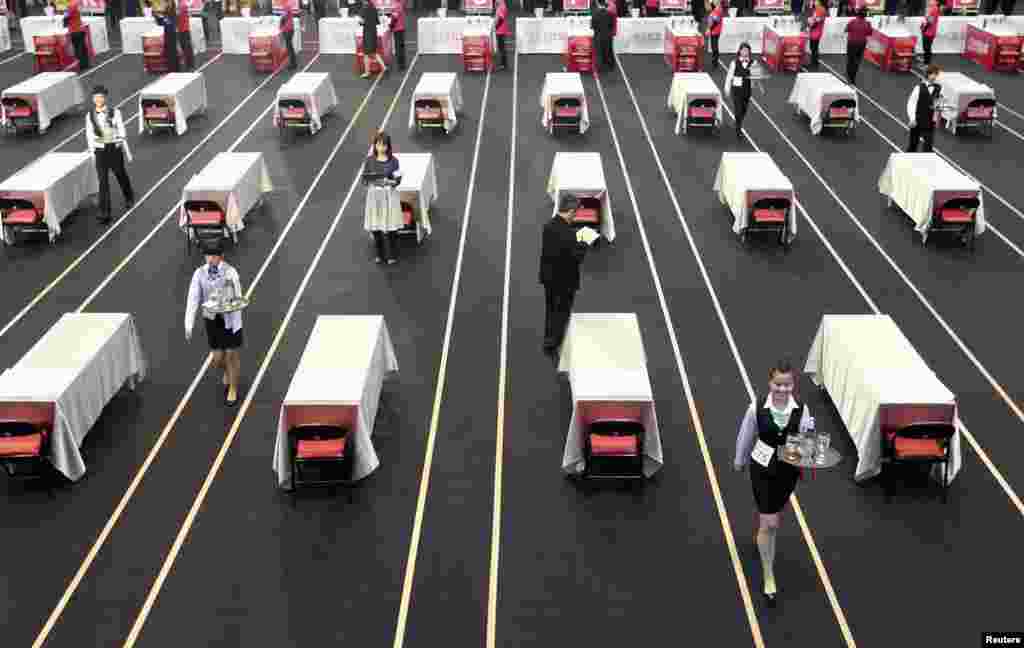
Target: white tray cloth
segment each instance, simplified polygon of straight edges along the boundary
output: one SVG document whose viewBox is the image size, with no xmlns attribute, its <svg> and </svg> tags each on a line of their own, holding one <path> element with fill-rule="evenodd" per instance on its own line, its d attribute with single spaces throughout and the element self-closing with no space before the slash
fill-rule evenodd
<svg viewBox="0 0 1024 648">
<path fill-rule="evenodd" d="M 573 410 L 562 462 L 562 469 L 568 473 L 579 473 L 584 469 L 583 438 L 586 431 L 578 417 L 579 403 L 590 401 L 630 401 L 644 403 L 644 473 L 648 478 L 663 466 L 663 453 L 650 382 L 646 367 L 646 358 L 636 313 L 574 313 L 570 320 L 560 354 L 558 371 L 568 373 L 573 399 Z"/>
<path fill-rule="evenodd" d="M 297 73 L 290 78 L 288 82 L 279 88 L 273 111 L 273 124 L 278 126 L 279 112 L 278 102 L 283 99 L 302 100 L 310 112 L 311 122 L 310 133 L 314 134 L 322 128 L 322 117 L 334 111 L 338 104 L 338 98 L 329 73 Z"/>
<path fill-rule="evenodd" d="M 78 481 L 87 471 L 79 450 L 82 442 L 108 402 L 127 383 L 133 390 L 136 382 L 145 379 L 146 364 L 136 326 L 131 314 L 67 313 L 22 357 L 17 364 L 0 375 L 0 401 L 55 402 L 55 416 L 50 459 L 56 469 L 73 481 Z"/>
<path fill-rule="evenodd" d="M 232 232 L 244 230 L 244 218 L 255 205 L 261 200 L 263 193 L 273 190 L 263 153 L 253 153 L 221 152 L 198 175 L 194 176 L 184 188 L 179 220 L 179 226 L 184 229 L 187 221 L 184 202 L 190 200 L 213 200 L 224 207 L 226 223 Z"/>
<path fill-rule="evenodd" d="M 620 54 L 641 54 L 664 55 L 665 28 L 670 24 L 670 18 L 634 18 L 626 16 L 617 18 L 618 32 L 613 41 L 614 50 Z"/>
<path fill-rule="evenodd" d="M 142 36 L 158 28 L 158 25 L 153 18 L 139 17 L 131 17 L 120 20 L 120 29 L 122 41 L 122 54 L 143 54 Z M 208 51 L 202 19 L 198 17 L 191 17 L 189 23 L 193 50 L 196 55 Z"/>
<path fill-rule="evenodd" d="M 492 48 L 496 49 L 496 39 L 494 33 L 494 22 L 492 18 L 486 17 L 448 17 L 444 18 L 434 17 L 418 18 L 417 46 L 419 54 L 462 54 L 462 39 L 468 28 L 475 34 L 485 34 L 491 37 Z"/>
<path fill-rule="evenodd" d="M 824 315 L 808 355 L 805 371 L 816 385 L 824 386 L 836 407 L 858 451 L 858 461 L 854 478 L 860 482 L 880 473 L 881 435 L 879 409 L 882 405 L 935 404 L 955 404 L 954 396 L 925 363 L 891 318 L 886 315 Z M 961 464 L 960 430 L 953 437 L 951 446 L 950 481 L 958 474 Z"/>
<path fill-rule="evenodd" d="M 395 153 L 402 176 L 401 184 L 397 188 L 400 195 L 400 200 L 413 204 L 418 212 L 417 219 L 418 228 L 417 235 L 418 240 L 422 240 L 423 234 L 430 235 L 432 231 L 429 210 L 438 195 L 435 160 L 432 153 Z"/>
<path fill-rule="evenodd" d="M 6 15 L 0 15 L 0 52 L 5 52 L 13 48 L 10 37 L 9 25 L 8 20 Z"/>
<path fill-rule="evenodd" d="M 969 103 L 978 99 L 996 99 L 993 88 L 975 81 L 966 75 L 958 72 L 941 72 L 936 82 L 941 86 L 941 108 L 942 116 L 953 123 L 961 113 L 965 111 Z M 993 116 L 995 118 L 997 107 L 993 106 Z M 951 122 L 950 127 L 954 126 Z"/>
<path fill-rule="evenodd" d="M 975 234 L 980 235 L 985 231 L 984 198 L 978 183 L 958 171 L 935 153 L 892 153 L 878 183 L 879 191 L 897 205 L 915 224 L 915 229 L 922 234 L 922 240 L 926 242 L 931 223 L 934 206 L 934 192 L 939 191 L 976 191 L 980 204 L 975 216 Z"/>
<path fill-rule="evenodd" d="M 590 124 L 588 104 L 583 84 L 579 73 L 546 73 L 540 101 L 543 112 L 542 117 L 542 124 L 545 128 L 549 128 L 551 123 L 554 101 L 563 98 L 578 98 L 582 103 L 581 132 L 586 132 Z"/>
<path fill-rule="evenodd" d="M 98 178 L 93 154 L 89 152 L 72 153 L 51 153 L 39 159 L 35 163 L 11 176 L 0 184 L 0 196 L 23 197 L 27 199 L 31 196 L 41 194 L 44 201 L 44 218 L 49 230 L 49 238 L 51 242 L 60 234 L 62 221 L 88 197 L 98 192 Z"/>
<path fill-rule="evenodd" d="M 445 132 L 451 132 L 457 124 L 457 113 L 463 110 L 463 99 L 460 82 L 456 73 L 423 73 L 412 95 L 408 128 L 412 129 L 415 125 L 415 102 L 420 99 L 435 99 L 441 102 L 445 115 Z"/>
<path fill-rule="evenodd" d="M 720 125 L 723 121 L 722 108 L 722 96 L 720 90 L 709 74 L 701 72 L 702 73 L 674 73 L 667 102 L 668 107 L 677 113 L 675 135 L 686 132 L 686 118 L 689 102 L 694 99 L 716 99 L 717 103 L 716 116 L 716 122 Z"/>
<path fill-rule="evenodd" d="M 810 118 L 810 127 L 812 134 L 819 135 L 823 127 L 822 114 L 832 102 L 841 99 L 850 99 L 857 103 L 857 96 L 855 90 L 830 73 L 814 73 L 807 72 L 797 74 L 788 102 Z M 855 121 L 860 121 L 859 104 L 855 108 Z"/>
<path fill-rule="evenodd" d="M 83 106 L 85 101 L 85 95 L 81 79 L 75 72 L 43 72 L 4 90 L 1 96 L 35 96 L 37 100 L 37 113 L 40 133 L 45 133 L 54 118 L 74 107 Z M 0 106 L 0 123 L 6 122 L 6 116 Z"/>
<path fill-rule="evenodd" d="M 721 202 L 728 206 L 734 217 L 733 233 L 740 234 L 748 227 L 747 191 L 755 190 L 793 192 L 793 184 L 781 171 L 768 154 L 762 153 L 723 153 L 715 178 L 713 188 L 718 194 Z M 795 195 L 788 214 L 790 239 L 795 238 L 797 230 Z"/>
<path fill-rule="evenodd" d="M 32 16 L 20 19 L 20 23 L 26 51 L 34 53 L 34 36 L 51 33 L 67 33 L 63 25 L 63 16 L 48 17 L 44 16 Z M 82 23 L 90 27 L 90 39 L 96 56 L 110 51 L 109 41 L 105 17 L 99 16 L 82 16 Z"/>
<path fill-rule="evenodd" d="M 547 192 L 554 204 L 552 216 L 556 215 L 560 196 L 564 193 L 575 194 L 596 193 L 601 192 L 602 213 L 601 218 L 601 233 L 608 242 L 614 241 L 616 233 L 611 204 L 610 196 L 605 179 L 600 153 L 580 153 L 558 152 L 555 156 L 547 186 Z"/>
<path fill-rule="evenodd" d="M 294 405 L 357 405 L 358 413 L 353 437 L 356 459 L 353 469 L 353 479 L 363 479 L 381 464 L 371 441 L 384 377 L 398 371 L 398 363 L 387 327 L 382 316 L 346 316 L 320 315 L 317 320 L 291 382 L 280 411 L 272 465 L 281 488 L 291 489 L 292 476 L 285 408 Z"/>
<path fill-rule="evenodd" d="M 206 110 L 208 103 L 207 92 L 204 74 L 197 72 L 190 73 L 169 73 L 144 88 L 139 94 L 139 115 L 142 115 L 142 100 L 147 99 L 172 99 L 175 121 L 175 130 L 178 135 L 184 134 L 188 130 L 187 117 Z M 138 130 L 140 134 L 144 132 L 145 120 L 138 119 Z"/>
<path fill-rule="evenodd" d="M 226 17 L 220 20 L 220 26 L 222 41 L 222 50 L 224 54 L 249 54 L 249 37 L 251 33 L 276 32 L 280 22 L 280 17 L 274 16 L 265 18 L 253 17 Z M 301 21 L 295 17 L 294 22 L 293 42 L 294 48 L 297 53 L 302 51 Z"/>
</svg>

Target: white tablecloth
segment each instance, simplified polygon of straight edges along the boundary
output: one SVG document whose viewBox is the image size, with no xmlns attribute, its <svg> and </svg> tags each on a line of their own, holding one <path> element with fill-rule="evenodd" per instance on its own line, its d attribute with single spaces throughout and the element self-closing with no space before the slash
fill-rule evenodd
<svg viewBox="0 0 1024 648">
<path fill-rule="evenodd" d="M 49 17 L 43 16 L 32 16 L 20 19 L 20 23 L 26 51 L 35 53 L 33 38 L 35 35 L 58 32 L 65 32 L 62 16 Z M 105 18 L 94 16 L 82 16 L 82 23 L 90 27 L 90 37 L 96 56 L 110 51 L 109 40 Z"/>
<path fill-rule="evenodd" d="M 554 103 L 557 99 L 566 98 L 578 98 L 582 105 L 581 132 L 586 132 L 590 124 L 589 111 L 583 84 L 579 73 L 546 73 L 540 100 L 542 111 L 542 125 L 546 128 L 550 127 Z"/>
<path fill-rule="evenodd" d="M 585 422 L 578 416 L 581 404 L 590 401 L 607 401 L 641 403 L 643 408 L 644 440 L 644 473 L 648 478 L 663 466 L 663 453 L 650 382 L 646 367 L 646 358 L 636 313 L 576 313 L 571 317 L 560 353 L 558 372 L 567 372 L 573 399 L 573 410 L 561 467 L 568 473 L 580 473 L 585 467 L 583 448 Z"/>
<path fill-rule="evenodd" d="M 53 119 L 72 108 L 84 106 L 85 96 L 81 79 L 75 72 L 45 72 L 36 75 L 27 80 L 5 89 L 2 93 L 3 97 L 22 97 L 35 105 L 38 119 L 40 133 L 44 133 L 49 127 Z M 0 123 L 6 123 L 6 115 L 0 105 Z"/>
<path fill-rule="evenodd" d="M 87 434 L 107 404 L 126 382 L 131 388 L 146 375 L 146 364 L 134 320 L 130 314 L 67 313 L 22 357 L 17 364 L 0 375 L 0 402 L 55 402 L 55 416 L 50 459 L 57 470 L 77 482 L 87 471 L 79 449 Z"/>
<path fill-rule="evenodd" d="M 9 23 L 6 15 L 0 15 L 0 52 L 5 52 L 13 48 L 10 37 Z"/>
<path fill-rule="evenodd" d="M 776 191 L 793 192 L 793 185 L 773 161 L 770 155 L 763 153 L 728 153 L 723 153 L 714 182 L 713 188 L 722 203 L 728 206 L 734 217 L 733 233 L 740 234 L 748 227 L 748 210 L 747 194 L 751 191 Z M 789 221 L 789 233 L 791 240 L 796 237 L 797 227 L 795 196 L 792 196 L 788 215 Z"/>
<path fill-rule="evenodd" d="M 942 72 L 936 81 L 941 86 L 941 111 L 944 118 L 949 121 L 952 129 L 959 115 L 963 113 L 971 102 L 980 99 L 996 99 L 994 90 L 989 86 L 975 81 L 966 75 L 958 72 Z M 993 117 L 996 116 L 997 107 L 993 105 Z"/>
<path fill-rule="evenodd" d="M 261 200 L 263 193 L 273 190 L 263 153 L 253 153 L 221 152 L 198 175 L 194 176 L 184 188 L 179 220 L 180 227 L 185 228 L 187 220 L 183 201 L 194 200 L 208 200 L 215 201 L 225 209 L 225 219 L 230 230 L 234 232 L 241 231 L 244 227 L 244 217 Z"/>
<path fill-rule="evenodd" d="M 415 102 L 420 99 L 435 99 L 441 102 L 445 117 L 445 128 L 447 132 L 451 132 L 457 124 L 457 114 L 463 110 L 463 100 L 460 83 L 456 73 L 423 73 L 412 95 L 410 105 L 409 122 L 408 126 L 411 130 L 415 125 Z"/>
<path fill-rule="evenodd" d="M 881 469 L 881 446 L 880 407 L 888 405 L 954 405 L 955 398 L 926 364 L 890 317 L 886 315 L 824 315 L 807 358 L 805 371 L 816 385 L 824 386 L 841 417 L 858 451 L 858 461 L 854 479 L 864 480 L 877 475 Z M 958 430 L 951 443 L 950 482 L 955 477 L 961 466 L 960 434 Z"/>
<path fill-rule="evenodd" d="M 430 220 L 430 207 L 438 196 L 435 161 L 432 153 L 396 153 L 395 156 L 398 160 L 402 177 L 401 183 L 397 189 L 400 195 L 400 201 L 412 204 L 416 212 L 417 232 L 417 238 L 420 242 L 424 235 L 429 235 L 433 232 Z"/>
<path fill-rule="evenodd" d="M 560 54 L 564 51 L 569 33 L 589 31 L 589 19 L 569 18 L 516 18 L 515 37 L 517 51 L 522 54 Z"/>
<path fill-rule="evenodd" d="M 356 453 L 352 478 L 359 480 L 371 473 L 381 464 L 371 440 L 384 377 L 398 371 L 398 364 L 386 324 L 381 315 L 359 316 L 320 315 L 317 320 L 291 382 L 280 411 L 272 465 L 281 488 L 291 488 L 291 463 L 286 414 L 289 407 L 314 406 L 354 406 L 358 408 L 355 427 L 346 446 Z"/>
<path fill-rule="evenodd" d="M 122 41 L 122 54 L 143 54 L 142 41 L 143 35 L 158 28 L 162 30 L 153 18 L 137 17 L 131 17 L 120 20 L 120 29 Z M 202 19 L 198 17 L 190 17 L 190 30 L 193 50 L 195 54 L 205 53 L 207 48 Z"/>
<path fill-rule="evenodd" d="M 226 17 L 220 20 L 220 25 L 222 44 L 222 50 L 224 54 L 249 54 L 249 36 L 254 31 L 277 29 L 280 23 L 280 17 L 273 16 L 264 18 L 254 17 Z M 297 53 L 302 51 L 302 43 L 301 22 L 299 18 L 294 18 L 293 47 Z"/>
<path fill-rule="evenodd" d="M 722 98 L 720 90 L 709 74 L 701 72 L 702 73 L 674 73 L 667 102 L 668 107 L 677 113 L 675 134 L 686 131 L 686 118 L 689 102 L 696 99 L 714 99 L 716 103 L 716 123 L 721 124 L 723 120 L 722 109 Z"/>
<path fill-rule="evenodd" d="M 142 100 L 147 99 L 154 99 L 163 100 L 170 103 L 175 115 L 175 130 L 178 135 L 184 134 L 188 129 L 187 118 L 192 115 L 204 111 L 207 107 L 208 100 L 205 79 L 202 73 L 194 72 L 192 73 L 169 73 L 144 88 L 139 94 L 139 114 L 142 115 Z M 145 124 L 143 119 L 138 119 L 138 128 L 140 135 L 144 130 Z"/>
<path fill-rule="evenodd" d="M 897 205 L 915 224 L 915 229 L 922 234 L 922 240 L 926 242 L 934 208 L 934 194 L 938 191 L 961 191 L 976 192 L 980 203 L 975 216 L 976 221 L 975 234 L 979 235 L 985 231 L 984 199 L 979 184 L 952 167 L 948 162 L 934 153 L 892 153 L 878 183 L 879 191 Z"/>
<path fill-rule="evenodd" d="M 621 17 L 618 20 L 618 33 L 614 40 L 614 50 L 620 54 L 664 54 L 664 44 L 665 28 L 670 22 L 669 18 L 643 18 Z"/>
<path fill-rule="evenodd" d="M 799 73 L 796 77 L 788 102 L 810 118 L 810 128 L 813 134 L 818 135 L 823 127 L 823 114 L 833 102 L 843 99 L 850 99 L 857 103 L 856 91 L 831 73 Z M 860 122 L 859 103 L 855 111 L 855 120 Z"/>
<path fill-rule="evenodd" d="M 560 196 L 564 193 L 581 197 L 595 197 L 601 200 L 601 233 L 608 242 L 614 241 L 616 233 L 610 198 L 605 179 L 600 153 L 580 153 L 558 152 L 555 156 L 547 186 L 547 192 L 554 204 L 552 216 L 556 214 Z"/>
<path fill-rule="evenodd" d="M 98 192 L 98 181 L 93 153 L 89 152 L 72 153 L 50 153 L 0 183 L 0 197 L 15 198 L 30 200 L 37 206 L 42 199 L 44 207 L 44 218 L 49 230 L 49 238 L 51 242 L 61 233 L 61 222 L 88 197 Z"/>
<path fill-rule="evenodd" d="M 355 54 L 357 50 L 356 38 L 362 34 L 362 26 L 357 18 L 320 18 L 318 35 L 319 41 L 318 45 L 320 54 Z M 379 24 L 377 30 L 379 43 L 388 29 L 385 24 Z"/>
<path fill-rule="evenodd" d="M 295 73 L 278 91 L 277 100 L 290 99 L 303 101 L 311 117 L 311 135 L 315 133 L 322 128 L 322 118 L 336 109 L 338 102 L 337 95 L 329 74 L 325 73 Z M 274 126 L 278 125 L 279 111 L 278 103 L 274 103 L 273 120 Z"/>
<path fill-rule="evenodd" d="M 494 35 L 494 22 L 492 18 L 486 17 L 448 17 L 444 18 L 432 17 L 418 18 L 417 46 L 419 54 L 462 54 L 462 37 L 468 28 L 485 32 L 491 39 L 492 47 L 496 47 L 496 39 Z"/>
</svg>

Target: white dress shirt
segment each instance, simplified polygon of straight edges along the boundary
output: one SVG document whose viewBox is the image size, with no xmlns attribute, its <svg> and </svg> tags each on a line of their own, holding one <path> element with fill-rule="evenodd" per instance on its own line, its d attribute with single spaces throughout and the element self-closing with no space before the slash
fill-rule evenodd
<svg viewBox="0 0 1024 648">
<path fill-rule="evenodd" d="M 121 147 L 127 162 L 131 162 L 132 158 L 127 142 L 127 135 L 122 115 L 119 109 L 114 108 L 111 112 L 114 117 L 108 121 L 107 111 L 97 113 L 94 109 L 90 111 L 95 118 L 101 132 L 105 134 L 104 138 L 97 137 L 88 113 L 85 117 L 85 132 L 89 151 L 102 150 L 105 146 L 107 137 L 118 143 Z"/>
<path fill-rule="evenodd" d="M 740 469 L 748 464 L 754 444 L 758 437 L 755 403 L 751 403 L 742 421 L 740 428 L 736 446 L 736 453 L 734 461 L 735 468 Z M 767 407 L 775 413 L 787 416 L 787 426 L 789 417 L 797 406 L 795 399 L 791 395 L 785 407 L 780 410 L 774 406 L 769 395 L 761 407 Z M 805 402 L 799 426 L 801 433 L 806 433 L 810 426 L 810 415 L 809 408 Z"/>
<path fill-rule="evenodd" d="M 215 319 L 215 315 L 208 315 L 200 306 L 209 299 L 215 290 L 220 290 L 222 295 L 233 290 L 235 296 L 239 297 L 243 296 L 239 275 L 233 267 L 222 261 L 217 268 L 215 276 L 211 276 L 211 267 L 208 263 L 201 266 L 193 273 L 190 285 L 186 305 L 185 319 L 184 323 L 187 334 L 191 336 L 195 321 L 197 312 L 202 312 L 204 317 L 208 319 Z M 242 322 L 241 311 L 223 314 L 226 328 L 234 332 L 242 330 Z"/>
<path fill-rule="evenodd" d="M 913 127 L 916 123 L 916 117 L 919 95 L 921 84 L 916 84 L 912 90 L 908 98 L 907 107 L 908 123 Z M 935 84 L 930 82 L 926 84 L 931 91 L 934 88 Z M 934 101 L 936 110 L 939 105 L 939 97 Z"/>
</svg>

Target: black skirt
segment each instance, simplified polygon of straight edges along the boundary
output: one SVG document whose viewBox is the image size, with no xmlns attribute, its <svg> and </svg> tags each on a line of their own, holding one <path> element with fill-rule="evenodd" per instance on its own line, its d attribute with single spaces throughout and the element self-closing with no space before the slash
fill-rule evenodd
<svg viewBox="0 0 1024 648">
<path fill-rule="evenodd" d="M 762 514 L 775 514 L 780 512 L 793 492 L 800 477 L 799 468 L 780 461 L 774 456 L 766 469 L 752 460 L 750 464 L 750 472 L 752 488 L 758 511 Z"/>
<path fill-rule="evenodd" d="M 369 56 L 375 54 L 378 48 L 377 41 L 377 31 L 375 26 L 371 29 L 363 29 L 363 51 L 364 55 Z"/>
<path fill-rule="evenodd" d="M 217 351 L 241 348 L 243 341 L 243 333 L 241 328 L 237 332 L 233 332 L 226 328 L 223 315 L 218 314 L 214 320 L 203 318 L 205 326 L 210 349 Z"/>
</svg>

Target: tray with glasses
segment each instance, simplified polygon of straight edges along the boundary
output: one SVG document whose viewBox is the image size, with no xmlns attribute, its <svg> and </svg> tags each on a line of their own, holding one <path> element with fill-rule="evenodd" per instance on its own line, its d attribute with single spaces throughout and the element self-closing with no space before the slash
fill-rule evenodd
<svg viewBox="0 0 1024 648">
<path fill-rule="evenodd" d="M 218 300 L 210 299 L 203 303 L 203 307 L 205 311 L 211 314 L 225 314 L 240 311 L 249 306 L 249 300 L 244 297 L 235 297 L 225 300 Z"/>
<path fill-rule="evenodd" d="M 815 434 L 813 428 L 806 434 L 788 437 L 785 445 L 779 447 L 778 452 L 779 460 L 794 466 L 805 468 L 823 469 L 837 466 L 841 461 L 841 454 L 830 446 L 830 437 L 827 433 Z"/>
</svg>

